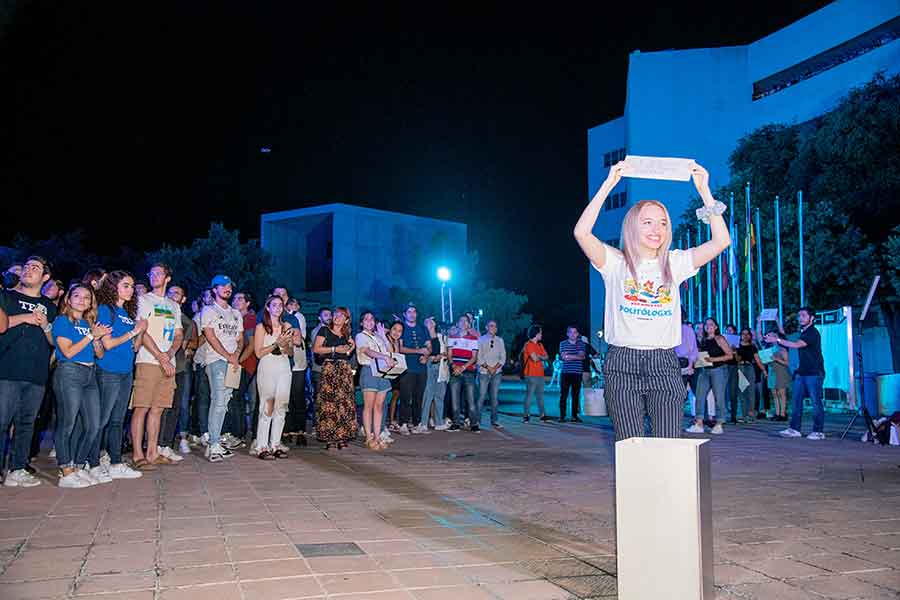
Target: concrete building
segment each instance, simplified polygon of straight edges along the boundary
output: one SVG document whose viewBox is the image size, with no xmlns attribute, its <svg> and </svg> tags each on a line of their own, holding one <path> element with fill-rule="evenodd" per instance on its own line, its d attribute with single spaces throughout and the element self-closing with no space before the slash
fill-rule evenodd
<svg viewBox="0 0 900 600">
<path fill-rule="evenodd" d="M 627 154 L 694 158 L 710 171 L 712 189 L 727 183 L 729 176 L 727 161 L 740 137 L 768 123 L 800 124 L 828 112 L 853 88 L 868 82 L 880 70 L 891 76 L 900 70 L 900 0 L 839 0 L 769 36 L 745 46 L 650 52 L 634 51 L 629 58 L 626 104 L 623 116 L 588 130 L 588 197 L 593 195 L 606 177 L 609 167 Z M 658 199 L 665 202 L 674 220 L 680 215 L 695 192 L 692 183 L 623 179 L 608 200 L 594 230 L 596 237 L 618 247 L 622 220 L 628 208 L 640 199 Z M 604 287 L 600 274 L 590 269 L 591 331 L 603 328 Z"/>
<path fill-rule="evenodd" d="M 439 294 L 435 271 L 437 264 L 460 265 L 467 252 L 467 228 L 466 224 L 342 204 L 330 204 L 308 208 L 263 214 L 261 218 L 261 246 L 275 257 L 275 278 L 303 302 L 303 312 L 309 317 L 315 314 L 320 306 L 345 305 L 357 319 L 360 309 L 400 309 L 391 305 L 391 287 L 413 289 L 435 284 L 435 295 Z"/>
</svg>

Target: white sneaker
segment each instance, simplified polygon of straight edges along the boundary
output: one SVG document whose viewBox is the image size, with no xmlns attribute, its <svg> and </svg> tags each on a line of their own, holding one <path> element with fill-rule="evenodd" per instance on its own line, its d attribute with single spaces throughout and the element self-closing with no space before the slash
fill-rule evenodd
<svg viewBox="0 0 900 600">
<path fill-rule="evenodd" d="M 812 432 L 806 436 L 806 439 L 811 440 L 822 440 L 826 439 L 826 437 L 824 433 L 820 432 Z"/>
<path fill-rule="evenodd" d="M 129 467 L 129 466 L 123 463 L 119 463 L 117 464 L 112 464 L 108 469 L 108 475 L 113 479 L 134 479 L 142 477 L 142 473 Z"/>
<path fill-rule="evenodd" d="M 209 436 L 208 432 L 202 434 L 202 436 L 200 436 L 199 441 L 200 445 L 204 447 L 208 447 L 209 445 Z"/>
<path fill-rule="evenodd" d="M 453 421 L 449 418 L 445 418 L 444 420 L 444 424 L 448 429 L 453 423 Z"/>
<path fill-rule="evenodd" d="M 196 447 L 201 447 L 202 445 L 202 437 L 197 436 L 193 435 L 189 435 L 188 440 L 190 445 Z"/>
<path fill-rule="evenodd" d="M 470 421 L 468 417 L 467 416 L 464 420 L 464 426 L 467 428 L 471 427 L 470 426 Z"/>
<path fill-rule="evenodd" d="M 182 454 L 190 454 L 191 450 L 190 445 L 185 437 L 180 439 L 179 446 L 179 452 Z"/>
<path fill-rule="evenodd" d="M 802 434 L 798 431 L 791 428 L 786 429 L 779 432 L 782 437 L 791 438 L 795 438 L 802 437 Z"/>
<path fill-rule="evenodd" d="M 380 434 L 380 440 L 385 443 L 390 444 L 394 443 L 395 440 L 391 436 L 389 431 L 385 430 Z"/>
<path fill-rule="evenodd" d="M 33 487 L 41 484 L 40 480 L 34 477 L 24 469 L 20 469 L 9 472 L 6 477 L 3 484 L 6 487 Z"/>
<path fill-rule="evenodd" d="M 444 423 L 440 425 L 436 425 L 434 428 L 435 431 L 444 431 L 448 430 L 450 426 L 449 424 Z"/>
<path fill-rule="evenodd" d="M 79 475 L 80 470 L 75 470 L 67 475 L 59 477 L 58 487 L 63 488 L 83 488 L 90 487 L 91 484 L 89 483 Z"/>
<path fill-rule="evenodd" d="M 704 427 L 695 423 L 691 426 L 685 429 L 685 432 L 690 433 L 700 434 L 705 433 Z"/>
<path fill-rule="evenodd" d="M 212 445 L 207 445 L 205 453 L 206 458 L 211 462 L 220 462 L 224 459 L 225 449 L 219 444 L 214 444 Z"/>
<path fill-rule="evenodd" d="M 111 483 L 113 480 L 102 465 L 94 467 L 87 471 L 92 477 L 100 483 Z"/>
<path fill-rule="evenodd" d="M 170 447 L 166 446 L 161 447 L 157 446 L 158 453 L 173 462 L 177 463 L 183 461 L 184 459 L 181 455 L 173 451 Z"/>
<path fill-rule="evenodd" d="M 398 432 L 402 435 L 410 435 L 411 433 L 406 423 L 403 423 L 399 428 Z"/>
<path fill-rule="evenodd" d="M 717 422 L 715 426 L 711 429 L 710 433 L 716 435 L 720 435 L 724 433 L 722 423 L 718 422 Z"/>
<path fill-rule="evenodd" d="M 258 456 L 259 450 L 256 439 L 255 439 L 250 443 L 249 454 L 252 456 Z"/>
<path fill-rule="evenodd" d="M 55 448 L 51 448 L 48 454 L 48 458 L 56 458 L 56 450 Z"/>
<path fill-rule="evenodd" d="M 288 452 L 290 450 L 287 446 L 280 442 L 275 446 L 275 450 L 280 450 L 284 452 Z"/>
<path fill-rule="evenodd" d="M 107 451 L 103 451 L 100 455 L 99 460 L 99 464 L 108 468 L 111 463 L 109 454 Z"/>
<path fill-rule="evenodd" d="M 87 486 L 99 485 L 100 481 L 95 478 L 91 474 L 88 469 L 79 468 L 76 472 L 78 477 L 87 484 Z"/>
<path fill-rule="evenodd" d="M 430 432 L 427 426 L 425 425 L 420 424 L 411 430 L 411 433 L 416 434 L 426 434 L 430 433 Z"/>
<path fill-rule="evenodd" d="M 428 427 L 434 428 L 435 427 L 435 423 L 434 419 L 430 417 L 428 423 Z"/>
</svg>

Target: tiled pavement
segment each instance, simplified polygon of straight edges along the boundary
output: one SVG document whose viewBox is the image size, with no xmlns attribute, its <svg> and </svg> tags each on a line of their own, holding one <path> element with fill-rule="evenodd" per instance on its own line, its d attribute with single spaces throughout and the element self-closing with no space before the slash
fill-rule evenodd
<svg viewBox="0 0 900 600">
<path fill-rule="evenodd" d="M 390 599 L 496 599 L 615 598 L 612 443 L 606 426 L 526 424 L 505 416 L 506 430 L 403 437 L 387 453 L 375 454 L 356 446 L 335 454 L 316 449 L 292 450 L 290 459 L 267 463 L 242 454 L 222 464 L 209 464 L 195 454 L 179 466 L 166 467 L 145 478 L 78 490 L 62 490 L 47 484 L 32 489 L 0 488 L 0 599 L 71 598 L 105 600 L 277 600 L 293 598 Z M 781 440 L 771 424 L 726 429 L 726 435 L 712 440 L 716 579 L 719 599 L 900 598 L 900 448 L 877 448 L 856 442 Z M 39 463 L 49 475 L 49 462 Z"/>
</svg>

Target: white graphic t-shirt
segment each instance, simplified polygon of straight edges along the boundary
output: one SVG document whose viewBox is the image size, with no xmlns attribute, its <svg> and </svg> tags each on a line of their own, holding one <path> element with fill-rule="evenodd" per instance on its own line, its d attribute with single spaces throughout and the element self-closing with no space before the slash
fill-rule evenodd
<svg viewBox="0 0 900 600">
<path fill-rule="evenodd" d="M 658 259 L 644 260 L 636 266 L 637 280 L 631 275 L 621 251 L 606 247 L 606 265 L 597 269 L 603 277 L 606 289 L 604 321 L 605 337 L 610 345 L 640 349 L 674 348 L 681 343 L 681 313 L 679 285 L 699 271 L 693 267 L 691 251 L 675 250 L 669 252 L 669 263 L 674 281 L 670 284 L 664 284 Z"/>
<path fill-rule="evenodd" d="M 137 319 L 147 319 L 148 325 L 145 335 L 150 335 L 160 352 L 167 352 L 172 346 L 176 329 L 182 329 L 180 307 L 171 299 L 148 292 L 141 296 L 138 301 Z M 143 345 L 136 355 L 136 363 L 159 364 L 150 352 Z"/>
<path fill-rule="evenodd" d="M 239 342 L 243 335 L 243 318 L 240 312 L 230 307 L 222 308 L 216 302 L 203 308 L 201 315 L 201 331 L 212 329 L 217 339 L 228 353 L 233 353 L 237 350 Z M 219 354 L 207 340 L 204 363 L 208 365 L 217 361 L 227 361 L 227 358 Z"/>
</svg>

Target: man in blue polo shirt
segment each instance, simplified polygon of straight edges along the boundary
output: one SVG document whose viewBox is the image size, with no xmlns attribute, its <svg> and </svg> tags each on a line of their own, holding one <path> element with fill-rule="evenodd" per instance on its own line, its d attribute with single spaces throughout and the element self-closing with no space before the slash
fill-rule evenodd
<svg viewBox="0 0 900 600">
<path fill-rule="evenodd" d="M 562 363 L 560 383 L 560 422 L 566 422 L 567 397 L 571 389 L 572 396 L 572 422 L 581 422 L 579 415 L 580 396 L 582 383 L 583 362 L 586 357 L 586 348 L 584 343 L 581 339 L 577 327 L 570 325 L 567 329 L 567 339 L 560 342 L 559 353 Z"/>
<path fill-rule="evenodd" d="M 399 398 L 401 429 L 405 425 L 412 429 L 412 433 L 428 433 L 428 422 L 415 423 L 421 415 L 421 409 L 427 378 L 426 361 L 431 352 L 430 336 L 424 326 L 417 322 L 417 310 L 414 304 L 409 303 L 403 313 L 404 321 L 404 329 L 401 341 L 401 352 L 406 354 L 407 371 L 401 376 L 399 384 L 400 392 Z"/>
</svg>

